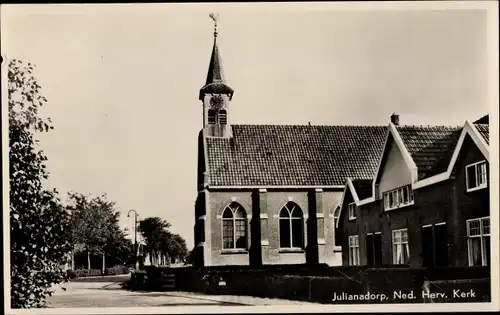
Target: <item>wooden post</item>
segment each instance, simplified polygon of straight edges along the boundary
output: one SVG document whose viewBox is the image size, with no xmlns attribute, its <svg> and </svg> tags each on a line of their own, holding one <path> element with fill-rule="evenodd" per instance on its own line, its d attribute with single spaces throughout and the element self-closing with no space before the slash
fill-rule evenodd
<svg viewBox="0 0 500 315">
<path fill-rule="evenodd" d="M 91 268 L 90 253 L 90 252 L 91 251 L 87 250 L 87 256 L 88 268 L 86 268 L 90 270 Z"/>
</svg>

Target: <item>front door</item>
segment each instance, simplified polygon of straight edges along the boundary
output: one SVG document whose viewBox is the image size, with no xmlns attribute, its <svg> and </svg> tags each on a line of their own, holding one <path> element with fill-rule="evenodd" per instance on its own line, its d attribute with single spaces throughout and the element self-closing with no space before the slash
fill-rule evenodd
<svg viewBox="0 0 500 315">
<path fill-rule="evenodd" d="M 367 261 L 367 265 L 372 266 L 378 266 L 382 264 L 382 248 L 381 233 L 377 233 L 373 234 L 371 233 L 366 235 L 366 249 Z"/>
<path fill-rule="evenodd" d="M 434 228 L 435 253 L 435 266 L 448 266 L 448 246 L 446 230 L 446 224 L 441 224 L 439 225 L 435 225 Z"/>
<path fill-rule="evenodd" d="M 434 265 L 434 247 L 433 232 L 432 225 L 428 226 L 426 226 L 422 227 L 421 236 L 422 234 L 422 257 L 423 261 L 422 263 L 424 267 L 433 267 Z"/>
</svg>

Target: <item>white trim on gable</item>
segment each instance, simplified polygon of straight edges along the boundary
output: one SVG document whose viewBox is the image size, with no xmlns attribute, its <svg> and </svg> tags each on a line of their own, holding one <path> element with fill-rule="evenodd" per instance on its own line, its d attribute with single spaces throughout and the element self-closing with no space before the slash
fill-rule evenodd
<svg viewBox="0 0 500 315">
<path fill-rule="evenodd" d="M 489 163 L 489 146 L 488 146 L 479 132 L 470 122 L 466 121 L 463 128 L 449 164 L 447 170 L 444 172 L 422 180 L 418 181 L 413 184 L 413 190 L 417 189 L 441 182 L 442 181 L 446 180 L 450 177 L 459 155 L 463 144 L 465 140 L 466 135 L 469 135 L 478 148 L 484 156 Z"/>
<path fill-rule="evenodd" d="M 351 179 L 349 177 L 346 179 L 346 183 L 344 191 L 342 195 L 342 197 L 341 201 L 339 205 L 340 208 L 338 218 L 336 225 L 336 228 L 338 228 L 342 211 L 343 206 L 347 190 L 348 188 L 354 200 L 354 202 L 357 206 L 358 205 L 359 199 L 354 187 Z"/>
<path fill-rule="evenodd" d="M 373 195 L 372 197 L 366 198 L 362 200 L 360 200 L 357 204 L 357 206 L 360 206 L 365 205 L 371 203 L 375 201 L 375 197 Z"/>
<path fill-rule="evenodd" d="M 390 125 L 388 125 L 385 138 L 384 145 L 382 151 L 382 153 L 379 159 L 378 164 L 374 178 L 372 184 L 372 196 L 375 196 L 376 190 L 376 184 L 380 169 L 381 169 L 381 166 L 384 159 L 384 154 L 386 150 L 387 145 L 389 141 L 389 137 L 391 134 Z"/>
<path fill-rule="evenodd" d="M 391 122 L 389 123 L 386 138 L 382 152 L 374 178 L 372 185 L 372 198 L 375 199 L 376 195 L 376 185 L 381 175 L 380 171 L 382 167 L 385 160 L 385 154 L 388 149 L 389 137 L 392 136 L 394 141 L 398 147 L 410 171 L 411 181 L 413 184 L 418 178 L 418 169 L 416 165 L 406 147 L 395 125 Z M 364 204 L 368 203 L 374 200 L 368 201 L 367 200 L 362 202 Z"/>
</svg>

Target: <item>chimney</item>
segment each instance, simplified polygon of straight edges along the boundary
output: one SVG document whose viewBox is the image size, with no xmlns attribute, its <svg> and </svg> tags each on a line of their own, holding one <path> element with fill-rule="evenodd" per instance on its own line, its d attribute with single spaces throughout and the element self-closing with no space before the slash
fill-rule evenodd
<svg viewBox="0 0 500 315">
<path fill-rule="evenodd" d="M 390 118 L 391 118 L 391 123 L 392 123 L 397 126 L 399 125 L 399 115 L 395 113 L 393 113 Z"/>
</svg>

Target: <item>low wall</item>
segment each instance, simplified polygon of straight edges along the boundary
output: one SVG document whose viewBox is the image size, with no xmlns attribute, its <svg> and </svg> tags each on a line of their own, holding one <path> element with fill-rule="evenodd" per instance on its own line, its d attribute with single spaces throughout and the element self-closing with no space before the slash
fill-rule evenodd
<svg viewBox="0 0 500 315">
<path fill-rule="evenodd" d="M 352 267 L 339 267 L 296 265 L 277 265 L 256 268 L 232 266 L 226 267 L 194 268 L 190 267 L 184 268 L 152 267 L 147 268 L 148 287 L 157 288 L 163 277 L 175 277 L 175 289 L 181 291 L 201 292 L 211 294 L 245 295 L 272 298 L 282 298 L 323 303 L 346 303 L 350 304 L 373 303 L 485 302 L 490 300 L 490 272 L 488 267 L 471 268 L 467 267 L 455 267 L 435 269 L 415 268 L 392 266 L 382 268 Z M 463 296 L 457 297 L 457 292 L 465 292 Z M 431 295 L 427 292 L 439 293 L 442 295 Z"/>
</svg>

